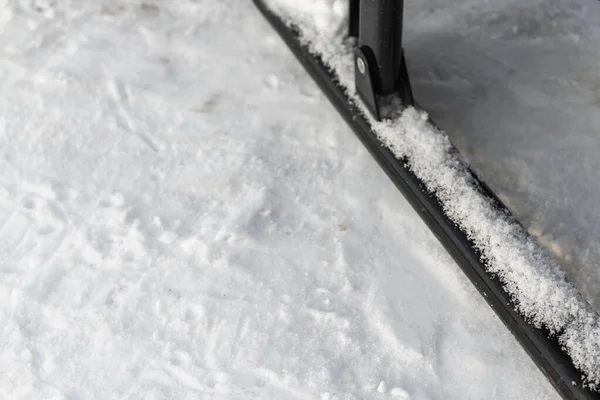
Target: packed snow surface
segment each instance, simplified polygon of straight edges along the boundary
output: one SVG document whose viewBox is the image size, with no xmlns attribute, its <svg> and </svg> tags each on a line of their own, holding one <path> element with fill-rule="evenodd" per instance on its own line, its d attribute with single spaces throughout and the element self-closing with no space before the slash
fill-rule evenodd
<svg viewBox="0 0 600 400">
<path fill-rule="evenodd" d="M 0 399 L 8 399 L 446 399 L 557 399 L 557 394 L 356 139 L 249 1 L 0 0 L 0 264 Z"/>
<path fill-rule="evenodd" d="M 516 303 L 518 310 L 537 326 L 544 326 L 557 336 L 576 366 L 584 372 L 586 382 L 592 386 L 600 385 L 600 320 L 597 313 L 566 278 L 564 272 L 540 245 L 529 237 L 520 225 L 492 207 L 491 200 L 482 195 L 470 178 L 469 172 L 453 151 L 447 136 L 429 123 L 427 114 L 411 108 L 398 117 L 380 122 L 373 120 L 368 112 L 364 111 L 381 142 L 391 149 L 399 159 L 406 159 L 411 169 L 441 202 L 447 214 L 473 241 L 484 257 L 490 272 L 499 276 Z M 347 2 L 318 0 L 303 2 L 288 0 L 269 0 L 268 4 L 289 23 L 298 27 L 305 42 L 335 73 L 349 95 L 355 97 L 352 47 L 345 38 L 347 30 Z M 501 7 L 514 11 L 514 19 L 519 17 L 521 2 L 503 2 Z"/>
</svg>

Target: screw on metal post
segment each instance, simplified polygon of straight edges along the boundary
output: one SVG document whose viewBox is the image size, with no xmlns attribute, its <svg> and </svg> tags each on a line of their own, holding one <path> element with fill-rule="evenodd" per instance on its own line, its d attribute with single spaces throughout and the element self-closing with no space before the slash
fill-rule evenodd
<svg viewBox="0 0 600 400">
<path fill-rule="evenodd" d="M 365 62 L 361 57 L 357 57 L 356 60 L 356 64 L 358 69 L 360 73 L 364 75 L 366 71 L 366 67 Z"/>
</svg>

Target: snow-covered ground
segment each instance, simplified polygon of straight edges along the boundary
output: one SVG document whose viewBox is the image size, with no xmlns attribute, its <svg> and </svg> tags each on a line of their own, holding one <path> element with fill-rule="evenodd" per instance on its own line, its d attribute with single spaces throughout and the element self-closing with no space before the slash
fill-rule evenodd
<svg viewBox="0 0 600 400">
<path fill-rule="evenodd" d="M 406 1 L 405 45 L 415 94 L 421 104 L 446 131 L 456 146 L 525 226 L 563 266 L 571 279 L 592 304 L 600 311 L 600 215 L 598 211 L 600 158 L 600 44 L 600 2 L 596 0 L 521 0 L 499 1 L 465 0 L 454 1 L 427 0 L 423 1 Z"/>
<path fill-rule="evenodd" d="M 379 141 L 405 163 L 437 199 L 452 222 L 465 232 L 481 253 L 489 273 L 498 276 L 520 312 L 537 326 L 544 326 L 557 335 L 559 341 L 576 366 L 581 369 L 587 382 L 597 387 L 600 383 L 600 317 L 566 277 L 564 268 L 557 264 L 539 244 L 527 234 L 523 227 L 494 207 L 491 200 L 480 193 L 464 163 L 454 150 L 446 133 L 429 123 L 425 112 L 411 108 L 381 121 L 375 121 L 355 93 L 353 44 L 347 40 L 347 2 L 334 0 L 322 1 L 268 0 L 268 7 L 288 24 L 297 28 L 304 44 L 311 52 L 318 54 L 335 75 L 336 79 L 367 120 Z M 514 1 L 507 7 L 512 13 L 510 20 L 520 18 L 520 2 Z M 475 52 L 473 64 L 482 64 Z M 449 24 L 451 28 L 457 29 L 461 26 Z M 485 18 L 488 13 L 482 12 L 480 18 Z M 490 119 L 492 131 L 494 120 Z M 464 12 L 470 9 L 457 8 Z"/>
<path fill-rule="evenodd" d="M 557 399 L 556 393 L 341 120 L 250 2 L 238 1 L 0 0 L 0 225 L 0 399 L 192 399 L 211 398 L 432 399 Z"/>
</svg>

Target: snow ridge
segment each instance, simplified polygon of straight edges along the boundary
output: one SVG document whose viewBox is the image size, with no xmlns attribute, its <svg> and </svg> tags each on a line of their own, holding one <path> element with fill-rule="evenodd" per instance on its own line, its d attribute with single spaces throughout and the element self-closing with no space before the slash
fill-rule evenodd
<svg viewBox="0 0 600 400">
<path fill-rule="evenodd" d="M 382 143 L 400 159 L 405 159 L 411 170 L 439 200 L 449 218 L 465 231 L 485 259 L 488 272 L 498 276 L 515 303 L 518 311 L 537 327 L 544 327 L 557 337 L 566 352 L 584 375 L 584 383 L 595 390 L 600 386 L 600 318 L 569 281 L 560 267 L 552 260 L 544 249 L 530 237 L 518 223 L 493 207 L 490 200 L 480 192 L 465 164 L 455 152 L 446 134 L 431 124 L 425 111 L 409 108 L 396 118 L 380 122 L 373 119 L 358 98 L 354 87 L 352 50 L 345 38 L 347 2 L 337 0 L 317 0 L 307 1 L 285 0 L 268 0 L 268 5 L 289 24 L 299 28 L 304 43 L 333 70 L 350 97 L 354 99 Z"/>
</svg>

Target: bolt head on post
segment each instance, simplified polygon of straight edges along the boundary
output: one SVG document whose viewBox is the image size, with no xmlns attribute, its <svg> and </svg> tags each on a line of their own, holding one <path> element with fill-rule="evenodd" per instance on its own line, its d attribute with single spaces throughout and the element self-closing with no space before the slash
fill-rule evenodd
<svg viewBox="0 0 600 400">
<path fill-rule="evenodd" d="M 358 70 L 363 76 L 366 72 L 366 65 L 364 60 L 360 56 L 356 58 L 356 65 L 358 69 Z"/>
</svg>

